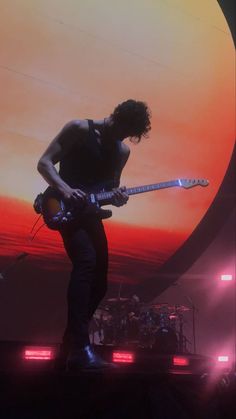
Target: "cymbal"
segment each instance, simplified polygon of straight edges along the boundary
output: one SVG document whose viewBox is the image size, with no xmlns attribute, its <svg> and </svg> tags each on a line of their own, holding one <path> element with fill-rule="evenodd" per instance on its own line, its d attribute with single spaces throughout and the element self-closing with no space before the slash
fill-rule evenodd
<svg viewBox="0 0 236 419">
<path fill-rule="evenodd" d="M 178 304 L 174 305 L 168 305 L 168 303 L 157 303 L 155 304 L 150 304 L 149 306 L 150 308 L 159 309 L 165 309 L 169 310 L 173 312 L 178 311 L 187 311 L 192 310 L 188 307 L 183 305 Z"/>
<path fill-rule="evenodd" d="M 168 303 L 157 303 L 155 304 L 151 304 L 150 307 L 153 308 L 158 309 L 165 308 L 171 310 L 172 310 L 173 307 L 168 305 Z"/>
<path fill-rule="evenodd" d="M 182 311 L 182 312 L 192 310 L 188 307 L 183 305 L 178 304 L 176 305 L 166 307 L 173 313 L 171 314 L 176 313 L 177 313 L 177 314 Z"/>
<path fill-rule="evenodd" d="M 176 311 L 190 311 L 191 309 L 192 308 L 182 305 L 176 305 L 175 308 Z"/>
<path fill-rule="evenodd" d="M 122 303 L 130 301 L 130 298 L 121 297 L 119 298 L 110 298 L 105 301 L 108 303 Z"/>
</svg>

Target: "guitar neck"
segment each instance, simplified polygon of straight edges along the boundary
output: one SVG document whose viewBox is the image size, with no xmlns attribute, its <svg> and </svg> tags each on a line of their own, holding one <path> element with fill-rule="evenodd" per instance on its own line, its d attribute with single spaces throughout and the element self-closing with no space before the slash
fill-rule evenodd
<svg viewBox="0 0 236 419">
<path fill-rule="evenodd" d="M 170 181 L 158 183 L 147 185 L 140 186 L 129 188 L 128 187 L 125 191 L 128 195 L 132 195 L 137 194 L 163 189 L 171 187 L 175 187 L 181 186 L 181 182 L 178 180 L 173 180 L 171 181 Z M 113 191 L 109 191 L 107 192 L 101 192 L 96 194 L 96 198 L 98 201 L 102 201 L 111 199 L 113 195 Z"/>
<path fill-rule="evenodd" d="M 174 180 L 172 181 L 164 182 L 147 185 L 134 187 L 126 189 L 126 193 L 129 195 L 137 194 L 142 193 L 163 189 L 176 186 L 180 186 L 179 180 Z"/>
</svg>

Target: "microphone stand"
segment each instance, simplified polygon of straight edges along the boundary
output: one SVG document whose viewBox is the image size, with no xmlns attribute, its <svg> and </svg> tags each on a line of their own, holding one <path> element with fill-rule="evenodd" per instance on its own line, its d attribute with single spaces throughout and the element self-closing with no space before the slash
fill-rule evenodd
<svg viewBox="0 0 236 419">
<path fill-rule="evenodd" d="M 29 254 L 25 252 L 23 252 L 21 253 L 4 269 L 0 272 L 0 280 L 6 280 L 6 276 L 10 270 L 11 271 L 19 262 L 20 261 L 26 258 Z"/>
<path fill-rule="evenodd" d="M 196 310 L 197 310 L 191 298 L 187 295 L 185 295 L 185 296 L 190 303 L 191 304 L 192 312 L 192 327 L 193 333 L 192 331 L 193 335 L 193 344 L 194 354 L 196 354 L 196 333 L 195 316 Z"/>
<path fill-rule="evenodd" d="M 121 296 L 121 292 L 123 284 L 123 278 L 120 282 L 118 292 L 118 300 L 120 300 Z"/>
<path fill-rule="evenodd" d="M 198 309 L 195 305 L 191 297 L 183 294 L 184 297 L 190 302 L 192 313 L 192 327 L 193 345 L 193 353 L 196 354 L 197 347 L 196 346 L 196 326 L 195 319 L 196 311 L 198 311 Z M 182 287 L 176 282 L 172 285 L 177 286 L 181 289 Z"/>
<path fill-rule="evenodd" d="M 121 327 L 122 329 L 121 320 L 121 306 L 120 302 L 121 296 L 121 292 L 123 284 L 123 278 L 120 282 L 118 292 L 118 302 L 117 309 L 115 312 L 115 326 L 114 335 L 116 343 L 117 344 L 119 344 L 121 340 Z"/>
</svg>

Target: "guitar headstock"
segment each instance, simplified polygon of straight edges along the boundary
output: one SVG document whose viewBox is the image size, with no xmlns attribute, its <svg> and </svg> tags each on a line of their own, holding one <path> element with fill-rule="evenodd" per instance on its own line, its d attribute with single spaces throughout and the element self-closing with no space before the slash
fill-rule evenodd
<svg viewBox="0 0 236 419">
<path fill-rule="evenodd" d="M 196 186 L 200 186 L 205 187 L 209 185 L 209 181 L 205 179 L 179 179 L 179 185 L 184 188 L 186 189 L 191 188 Z"/>
</svg>

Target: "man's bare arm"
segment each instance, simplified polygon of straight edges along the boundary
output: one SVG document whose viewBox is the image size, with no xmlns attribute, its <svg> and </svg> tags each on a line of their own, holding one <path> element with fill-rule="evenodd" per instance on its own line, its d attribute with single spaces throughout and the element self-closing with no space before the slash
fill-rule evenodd
<svg viewBox="0 0 236 419">
<path fill-rule="evenodd" d="M 67 199 L 85 199 L 85 194 L 81 190 L 72 188 L 61 178 L 54 165 L 60 161 L 66 153 L 67 153 L 71 150 L 76 142 L 83 142 L 85 137 L 85 128 L 82 121 L 72 121 L 67 123 L 64 127 L 49 145 L 48 147 L 39 160 L 37 167 L 39 172 L 50 186 L 51 186 L 57 190 Z"/>
</svg>

